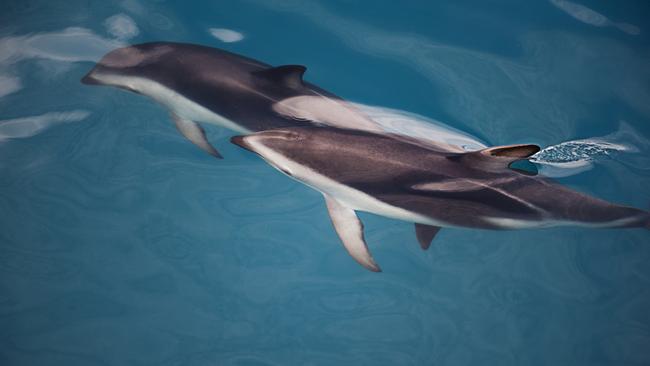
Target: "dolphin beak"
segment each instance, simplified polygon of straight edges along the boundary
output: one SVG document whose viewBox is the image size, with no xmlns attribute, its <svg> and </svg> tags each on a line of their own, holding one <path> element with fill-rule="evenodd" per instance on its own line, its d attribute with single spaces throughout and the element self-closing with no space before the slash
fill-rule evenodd
<svg viewBox="0 0 650 366">
<path fill-rule="evenodd" d="M 93 74 L 94 70 L 95 69 L 93 69 L 84 76 L 81 80 L 82 83 L 88 85 L 95 85 L 100 84 L 99 80 L 96 79 Z"/>
<path fill-rule="evenodd" d="M 245 140 L 246 136 L 238 135 L 240 136 L 235 136 L 231 137 L 230 141 L 234 144 L 243 148 L 250 151 L 253 151 Z"/>
</svg>

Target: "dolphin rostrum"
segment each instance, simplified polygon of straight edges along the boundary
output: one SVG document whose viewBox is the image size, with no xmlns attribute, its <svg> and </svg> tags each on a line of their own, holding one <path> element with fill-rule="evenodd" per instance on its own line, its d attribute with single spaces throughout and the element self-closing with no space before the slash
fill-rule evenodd
<svg viewBox="0 0 650 366">
<path fill-rule="evenodd" d="M 281 127 L 323 124 L 367 130 L 382 130 L 353 107 L 334 95 L 310 83 L 303 81 L 305 66 L 287 65 L 274 67 L 252 59 L 215 48 L 185 43 L 156 42 L 134 45 L 117 49 L 107 53 L 81 81 L 86 84 L 111 85 L 150 97 L 169 109 L 176 126 L 185 137 L 203 150 L 216 157 L 222 157 L 207 140 L 204 131 L 197 122 L 210 123 L 243 133 L 247 133 Z M 343 126 L 335 121 L 346 121 Z"/>
<path fill-rule="evenodd" d="M 271 130 L 232 138 L 232 142 L 259 155 L 277 169 L 322 193 L 334 227 L 345 247 L 354 259 L 369 270 L 381 271 L 368 250 L 363 233 L 363 225 L 354 211 L 364 211 L 391 218 L 414 222 L 418 241 L 425 250 L 441 227 L 465 227 L 485 229 L 513 229 L 571 225 L 594 227 L 650 227 L 650 213 L 634 208 L 613 204 L 564 187 L 548 179 L 525 174 L 509 167 L 512 163 L 530 156 L 540 150 L 537 145 L 517 145 L 493 147 L 473 152 L 459 153 L 437 150 L 421 143 L 385 133 L 316 127 L 300 127 Z"/>
</svg>

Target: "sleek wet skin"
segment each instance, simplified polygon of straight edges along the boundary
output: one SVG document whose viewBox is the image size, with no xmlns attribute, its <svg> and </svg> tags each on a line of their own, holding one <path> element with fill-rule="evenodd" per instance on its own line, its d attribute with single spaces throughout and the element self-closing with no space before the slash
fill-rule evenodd
<svg viewBox="0 0 650 366">
<path fill-rule="evenodd" d="M 568 189 L 544 178 L 523 174 L 508 167 L 513 162 L 528 157 L 540 149 L 534 145 L 516 145 L 492 148 L 470 153 L 443 152 L 404 138 L 386 134 L 330 128 L 301 127 L 278 129 L 232 138 L 232 142 L 258 154 L 273 166 L 293 178 L 323 193 L 334 226 L 349 253 L 363 266 L 374 271 L 380 271 L 369 252 L 363 236 L 363 226 L 356 215 L 357 210 L 416 223 L 416 234 L 421 245 L 425 250 L 441 227 L 465 227 L 487 229 L 513 229 L 571 225 L 594 227 L 650 227 L 650 213 L 638 209 L 617 205 Z"/>
<path fill-rule="evenodd" d="M 289 65 L 274 67 L 249 58 L 214 48 L 191 44 L 163 42 L 134 45 L 114 50 L 103 57 L 100 61 L 81 81 L 86 84 L 114 86 L 150 97 L 168 108 L 179 131 L 187 138 L 203 150 L 216 157 L 222 157 L 207 140 L 204 131 L 196 122 L 204 122 L 224 127 L 241 133 L 245 133 L 289 126 L 305 126 L 315 124 L 345 123 L 352 128 L 371 130 L 378 129 L 373 123 L 343 103 L 341 99 L 318 87 L 302 80 L 305 66 Z"/>
</svg>

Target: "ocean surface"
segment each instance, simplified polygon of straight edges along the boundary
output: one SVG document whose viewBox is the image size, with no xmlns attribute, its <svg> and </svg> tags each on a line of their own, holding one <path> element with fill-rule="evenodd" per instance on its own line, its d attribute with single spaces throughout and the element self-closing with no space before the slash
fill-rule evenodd
<svg viewBox="0 0 650 366">
<path fill-rule="evenodd" d="M 428 251 L 420 250 L 411 224 L 362 213 L 368 245 L 384 272 L 372 274 L 350 259 L 332 228 L 321 194 L 283 176 L 256 156 L 229 143 L 231 131 L 206 125 L 208 136 L 226 159 L 215 160 L 179 136 L 165 109 L 148 98 L 109 87 L 88 87 L 78 81 L 106 51 L 129 44 L 160 40 L 197 43 L 221 48 L 275 65 L 300 64 L 308 66 L 305 79 L 351 101 L 369 106 L 388 122 L 403 119 L 447 126 L 487 145 L 534 143 L 546 148 L 535 159 L 541 172 L 567 186 L 610 201 L 650 209 L 650 5 L 646 0 L 431 1 L 267 0 L 225 1 L 81 1 L 7 0 L 0 3 L 0 365 L 619 365 L 650 365 L 650 230 L 617 230 L 568 227 L 504 232 L 443 228 Z"/>
</svg>

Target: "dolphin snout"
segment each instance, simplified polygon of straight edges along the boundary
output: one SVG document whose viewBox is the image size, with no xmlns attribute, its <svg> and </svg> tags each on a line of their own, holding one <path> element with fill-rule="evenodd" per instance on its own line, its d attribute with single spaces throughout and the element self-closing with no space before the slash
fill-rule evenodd
<svg viewBox="0 0 650 366">
<path fill-rule="evenodd" d="M 235 136 L 231 137 L 230 141 L 234 144 L 243 148 L 247 150 L 252 151 L 250 147 L 246 142 L 245 140 L 246 136 L 244 136 L 238 135 L 240 136 Z"/>
<path fill-rule="evenodd" d="M 94 75 L 94 69 L 93 69 L 84 76 L 81 80 L 82 83 L 88 85 L 95 85 L 100 84 L 100 82 Z"/>
</svg>

